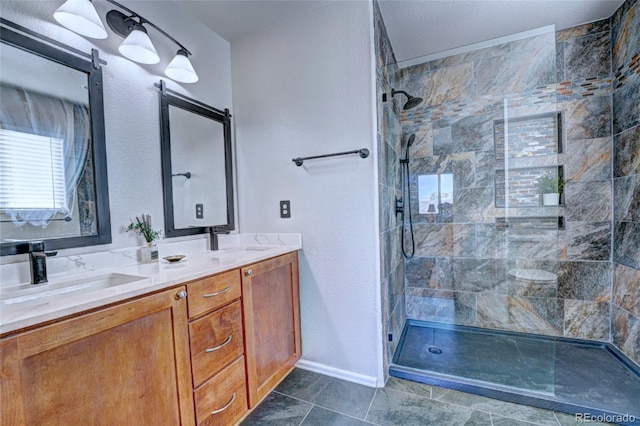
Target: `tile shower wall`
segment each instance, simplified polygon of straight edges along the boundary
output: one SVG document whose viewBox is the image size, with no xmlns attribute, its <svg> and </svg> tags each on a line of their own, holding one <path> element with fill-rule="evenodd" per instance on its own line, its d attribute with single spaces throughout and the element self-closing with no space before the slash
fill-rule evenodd
<svg viewBox="0 0 640 426">
<path fill-rule="evenodd" d="M 396 347 L 406 317 L 405 308 L 404 267 L 400 244 L 401 221 L 395 215 L 395 198 L 401 196 L 401 180 L 399 164 L 401 148 L 401 126 L 398 118 L 399 108 L 395 101 L 390 98 L 391 89 L 397 87 L 398 68 L 377 1 L 374 1 L 374 26 L 376 66 L 377 104 L 378 108 L 377 131 L 378 166 L 380 239 L 382 307 L 384 350 L 384 373 L 388 374 L 389 361 Z M 383 93 L 388 95 L 387 101 L 383 103 Z M 393 335 L 393 340 L 389 342 L 388 334 Z"/>
<path fill-rule="evenodd" d="M 611 322 L 613 343 L 626 354 L 640 364 L 640 74 L 640 4 L 634 0 L 625 2 L 611 19 L 612 44 L 613 98 L 613 142 L 614 146 L 613 165 L 613 217 L 614 238 L 613 249 L 614 285 Z"/>
<path fill-rule="evenodd" d="M 422 215 L 413 210 L 418 256 L 406 262 L 406 311 L 409 318 L 605 341 L 610 340 L 612 203 L 612 129 L 611 28 L 607 20 L 453 56 L 402 69 L 400 85 L 426 100 L 425 105 L 401 115 L 403 132 L 416 134 L 411 163 L 412 204 L 417 206 L 417 175 L 453 173 L 453 205 L 449 214 Z M 567 182 L 564 194 L 565 206 L 505 209 L 496 204 L 496 189 L 501 173 L 494 146 L 494 121 L 503 119 L 505 98 L 510 119 L 524 116 L 550 114 L 557 110 L 562 112 L 563 152 L 557 155 L 528 155 L 510 160 L 510 167 L 534 167 L 545 171 L 551 166 L 562 165 Z M 541 216 L 539 229 L 509 224 L 506 230 L 496 225 L 496 217 Z M 508 272 L 529 269 L 548 271 L 553 278 L 534 282 L 511 276 Z M 564 229 L 548 228 L 548 217 L 564 217 Z M 522 197 L 522 203 L 536 202 L 535 197 Z M 545 151 L 549 142 L 543 138 L 539 150 Z"/>
</svg>

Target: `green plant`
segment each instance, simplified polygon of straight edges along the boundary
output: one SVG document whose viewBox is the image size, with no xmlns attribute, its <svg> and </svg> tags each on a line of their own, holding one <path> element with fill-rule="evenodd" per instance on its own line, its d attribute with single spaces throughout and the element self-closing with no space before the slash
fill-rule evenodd
<svg viewBox="0 0 640 426">
<path fill-rule="evenodd" d="M 142 220 L 136 216 L 136 221 L 129 224 L 126 231 L 134 231 L 138 235 L 143 237 L 147 243 L 151 243 L 158 239 L 162 236 L 162 231 L 151 228 L 151 219 L 150 215 L 141 214 Z"/>
<path fill-rule="evenodd" d="M 538 180 L 538 186 L 542 194 L 549 193 L 561 193 L 564 187 L 564 183 L 563 178 L 549 175 L 543 175 Z"/>
</svg>

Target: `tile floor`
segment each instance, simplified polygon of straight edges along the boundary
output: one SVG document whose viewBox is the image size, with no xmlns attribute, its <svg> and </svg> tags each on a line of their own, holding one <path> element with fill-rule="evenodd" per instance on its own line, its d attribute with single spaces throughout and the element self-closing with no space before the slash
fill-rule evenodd
<svg viewBox="0 0 640 426">
<path fill-rule="evenodd" d="M 533 424 L 560 426 L 576 424 L 574 416 L 501 401 L 479 396 L 407 381 L 391 377 L 384 388 L 375 389 L 300 369 L 295 369 L 254 411 L 241 426 L 263 425 L 276 426 L 321 426 L 396 425 L 401 426 L 448 425 L 469 425 L 504 426 Z"/>
</svg>

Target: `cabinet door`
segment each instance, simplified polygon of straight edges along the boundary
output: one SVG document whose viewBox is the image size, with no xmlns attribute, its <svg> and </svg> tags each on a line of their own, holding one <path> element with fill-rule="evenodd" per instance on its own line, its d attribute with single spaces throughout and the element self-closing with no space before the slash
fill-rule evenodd
<svg viewBox="0 0 640 426">
<path fill-rule="evenodd" d="M 12 383 L 12 389 L 19 387 L 20 401 L 16 401 L 23 410 L 24 422 L 7 422 L 3 411 L 1 424 L 54 425 L 191 425 L 195 424 L 193 398 L 191 389 L 186 301 L 176 296 L 183 287 L 148 296 L 126 303 L 43 327 L 17 336 L 0 347 L 10 356 L 10 377 L 19 377 L 19 384 Z M 2 408 L 11 403 L 4 399 L 13 397 L 2 393 Z"/>
<path fill-rule="evenodd" d="M 249 400 L 250 407 L 254 407 L 277 383 L 291 371 L 301 354 L 298 269 L 297 251 L 242 268 L 242 291 L 245 328 L 245 343 Z"/>
</svg>

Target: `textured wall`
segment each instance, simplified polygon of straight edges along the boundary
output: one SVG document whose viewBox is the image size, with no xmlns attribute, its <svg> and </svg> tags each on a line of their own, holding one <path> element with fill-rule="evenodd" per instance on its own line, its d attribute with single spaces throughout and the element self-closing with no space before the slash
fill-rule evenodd
<svg viewBox="0 0 640 426">
<path fill-rule="evenodd" d="M 640 364 L 640 74 L 640 4 L 635 0 L 629 0 L 612 16 L 612 43 L 614 80 L 613 103 L 613 123 L 614 155 L 613 159 L 614 239 L 613 255 L 614 267 L 614 286 L 611 323 L 613 343 L 634 360 Z"/>
<path fill-rule="evenodd" d="M 407 315 L 412 318 L 484 327 L 608 341 L 610 336 L 611 265 L 611 130 L 610 29 L 607 20 L 553 34 L 549 33 L 445 58 L 403 69 L 401 84 L 428 100 L 425 106 L 402 115 L 403 130 L 418 135 L 411 166 L 413 196 L 417 198 L 417 175 L 452 173 L 454 181 L 454 202 L 449 212 L 435 215 L 420 215 L 414 210 L 419 257 L 407 262 Z M 504 188 L 499 187 L 504 178 L 504 154 L 495 150 L 494 120 L 549 113 L 557 110 L 563 114 L 563 153 L 545 156 L 515 152 L 508 160 L 511 178 L 523 183 L 522 196 L 511 194 L 512 208 L 504 210 Z M 535 178 L 562 164 L 567 182 L 564 195 L 565 205 L 559 207 L 536 207 L 538 198 L 530 194 Z M 565 229 L 549 229 L 547 220 L 540 220 L 537 229 L 522 225 L 533 221 L 526 219 L 505 229 L 496 226 L 496 217 L 563 216 Z M 547 282 L 531 283 L 509 275 L 509 270 L 541 269 L 558 277 Z M 548 140 L 547 122 L 534 137 L 543 140 L 538 148 L 544 150 Z M 517 121 L 519 128 L 510 129 L 512 139 L 527 126 Z M 534 167 L 516 172 L 515 167 Z M 532 135 L 518 136 L 525 140 Z"/>
<path fill-rule="evenodd" d="M 388 373 L 388 366 L 399 340 L 405 318 L 405 304 L 404 265 L 401 248 L 401 217 L 395 214 L 395 199 L 402 197 L 400 164 L 402 128 L 398 119 L 399 104 L 405 98 L 391 99 L 391 88 L 398 88 L 398 68 L 377 1 L 374 1 L 374 34 L 376 65 L 377 110 L 378 114 L 377 124 L 378 174 L 379 204 L 380 249 L 381 268 L 380 273 L 382 288 L 382 310 L 384 355 L 384 373 Z M 388 95 L 387 102 L 382 101 L 383 94 Z M 392 341 L 388 341 L 388 333 L 393 335 Z"/>
<path fill-rule="evenodd" d="M 53 13 L 62 2 L 52 1 L 3 1 L 0 5 L 2 17 L 86 52 L 97 47 L 101 57 L 109 63 L 103 67 L 104 102 L 111 220 L 113 244 L 62 250 L 61 255 L 81 254 L 140 245 L 141 241 L 130 233 L 125 233 L 125 228 L 133 217 L 142 213 L 151 214 L 155 227 L 163 228 L 163 206 L 160 155 L 160 121 L 158 91 L 153 85 L 163 79 L 167 82 L 167 86 L 218 108 L 232 108 L 230 44 L 171 2 L 139 1 L 123 2 L 162 28 L 193 51 L 192 62 L 201 79 L 195 84 L 182 86 L 164 77 L 164 70 L 175 54 L 175 45 L 149 28 L 149 33 L 161 58 L 160 64 L 148 66 L 137 64 L 122 57 L 117 49 L 123 39 L 109 31 L 109 39 L 102 40 L 87 39 L 60 26 L 53 18 Z M 105 2 L 97 2 L 95 6 L 102 17 L 113 7 Z M 26 255 L 2 257 L 2 262 L 26 261 Z"/>
<path fill-rule="evenodd" d="M 303 251 L 300 264 L 303 362 L 312 363 L 327 373 L 333 369 L 362 375 L 369 384 L 382 383 L 382 326 L 380 300 L 379 251 L 375 133 L 375 92 L 371 4 L 366 2 L 333 2 L 314 11 L 232 42 L 232 61 L 238 167 L 239 215 L 242 232 L 300 232 L 303 236 Z M 291 158 L 353 150 L 359 148 L 368 148 L 372 155 L 366 159 L 353 155 L 305 161 L 303 167 L 296 167 Z M 291 200 L 291 219 L 281 219 L 278 212 L 279 200 Z"/>
</svg>

